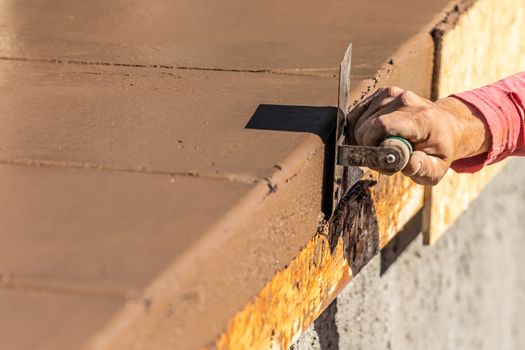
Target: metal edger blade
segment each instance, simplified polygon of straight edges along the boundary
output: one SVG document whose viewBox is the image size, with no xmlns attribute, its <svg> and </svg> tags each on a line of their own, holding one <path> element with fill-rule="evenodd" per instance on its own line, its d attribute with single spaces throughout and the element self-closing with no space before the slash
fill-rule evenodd
<svg viewBox="0 0 525 350">
<path fill-rule="evenodd" d="M 334 176 L 333 193 L 333 199 L 332 212 L 334 211 L 343 194 L 343 180 L 344 170 L 343 166 L 338 165 L 338 148 L 346 143 L 346 128 L 349 105 L 348 101 L 350 89 L 350 75 L 351 67 L 352 45 L 350 43 L 346 51 L 340 66 L 338 98 L 338 105 L 337 122 L 335 140 Z"/>
</svg>

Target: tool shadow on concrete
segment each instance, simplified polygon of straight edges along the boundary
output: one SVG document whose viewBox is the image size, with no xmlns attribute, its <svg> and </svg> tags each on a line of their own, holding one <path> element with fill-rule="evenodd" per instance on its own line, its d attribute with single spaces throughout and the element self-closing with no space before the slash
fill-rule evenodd
<svg viewBox="0 0 525 350">
<path fill-rule="evenodd" d="M 333 107 L 305 106 L 288 105 L 260 104 L 244 128 L 251 129 L 312 133 L 319 136 L 326 145 L 329 136 L 326 132 L 326 124 L 333 119 L 335 122 L 337 108 Z"/>
<path fill-rule="evenodd" d="M 268 130 L 301 133 L 309 133 L 317 135 L 325 145 L 323 171 L 322 210 L 327 219 L 331 214 L 332 210 L 333 174 L 334 153 L 333 155 L 334 143 L 333 130 L 327 133 L 326 128 L 327 123 L 334 123 L 337 113 L 337 108 L 328 106 L 308 106 L 290 105 L 260 104 L 255 111 L 245 127 L 247 129 Z"/>
</svg>

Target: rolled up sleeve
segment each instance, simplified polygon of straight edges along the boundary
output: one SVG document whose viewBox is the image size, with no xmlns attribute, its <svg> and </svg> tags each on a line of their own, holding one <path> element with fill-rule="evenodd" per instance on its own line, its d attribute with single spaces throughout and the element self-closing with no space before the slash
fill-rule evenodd
<svg viewBox="0 0 525 350">
<path fill-rule="evenodd" d="M 458 160 L 452 163 L 451 168 L 457 172 L 466 172 L 470 173 L 478 171 L 486 165 L 498 162 L 512 155 L 525 155 L 525 124 L 524 120 L 525 114 L 525 71 L 499 81 L 493 84 L 473 90 L 452 95 L 477 109 L 485 119 L 492 137 L 492 144 L 490 150 L 486 153 L 474 157 Z"/>
</svg>

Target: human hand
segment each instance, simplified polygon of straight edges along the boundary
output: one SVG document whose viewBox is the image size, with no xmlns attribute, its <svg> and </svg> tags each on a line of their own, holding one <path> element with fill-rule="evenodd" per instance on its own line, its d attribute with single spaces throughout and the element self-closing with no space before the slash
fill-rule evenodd
<svg viewBox="0 0 525 350">
<path fill-rule="evenodd" d="M 458 99 L 449 97 L 433 102 L 410 91 L 395 87 L 388 87 L 379 90 L 370 97 L 359 104 L 350 112 L 348 119 L 349 129 L 354 131 L 350 138 L 354 137 L 353 143 L 360 145 L 377 146 L 388 136 L 401 136 L 412 143 L 414 150 L 408 163 L 402 172 L 417 183 L 427 185 L 436 185 L 445 174 L 453 161 L 477 155 L 488 151 L 491 144 L 491 136 L 483 116 L 474 108 Z"/>
</svg>

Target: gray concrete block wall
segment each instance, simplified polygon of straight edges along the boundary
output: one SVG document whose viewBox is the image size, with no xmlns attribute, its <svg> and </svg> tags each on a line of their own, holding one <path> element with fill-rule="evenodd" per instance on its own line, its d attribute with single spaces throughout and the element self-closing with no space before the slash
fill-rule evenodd
<svg viewBox="0 0 525 350">
<path fill-rule="evenodd" d="M 392 243 L 371 261 L 292 347 L 293 350 L 319 349 L 477 349 L 525 349 L 525 159 L 515 158 L 488 186 L 470 207 L 434 246 L 423 246 L 419 232 L 420 216 L 416 217 Z"/>
</svg>

